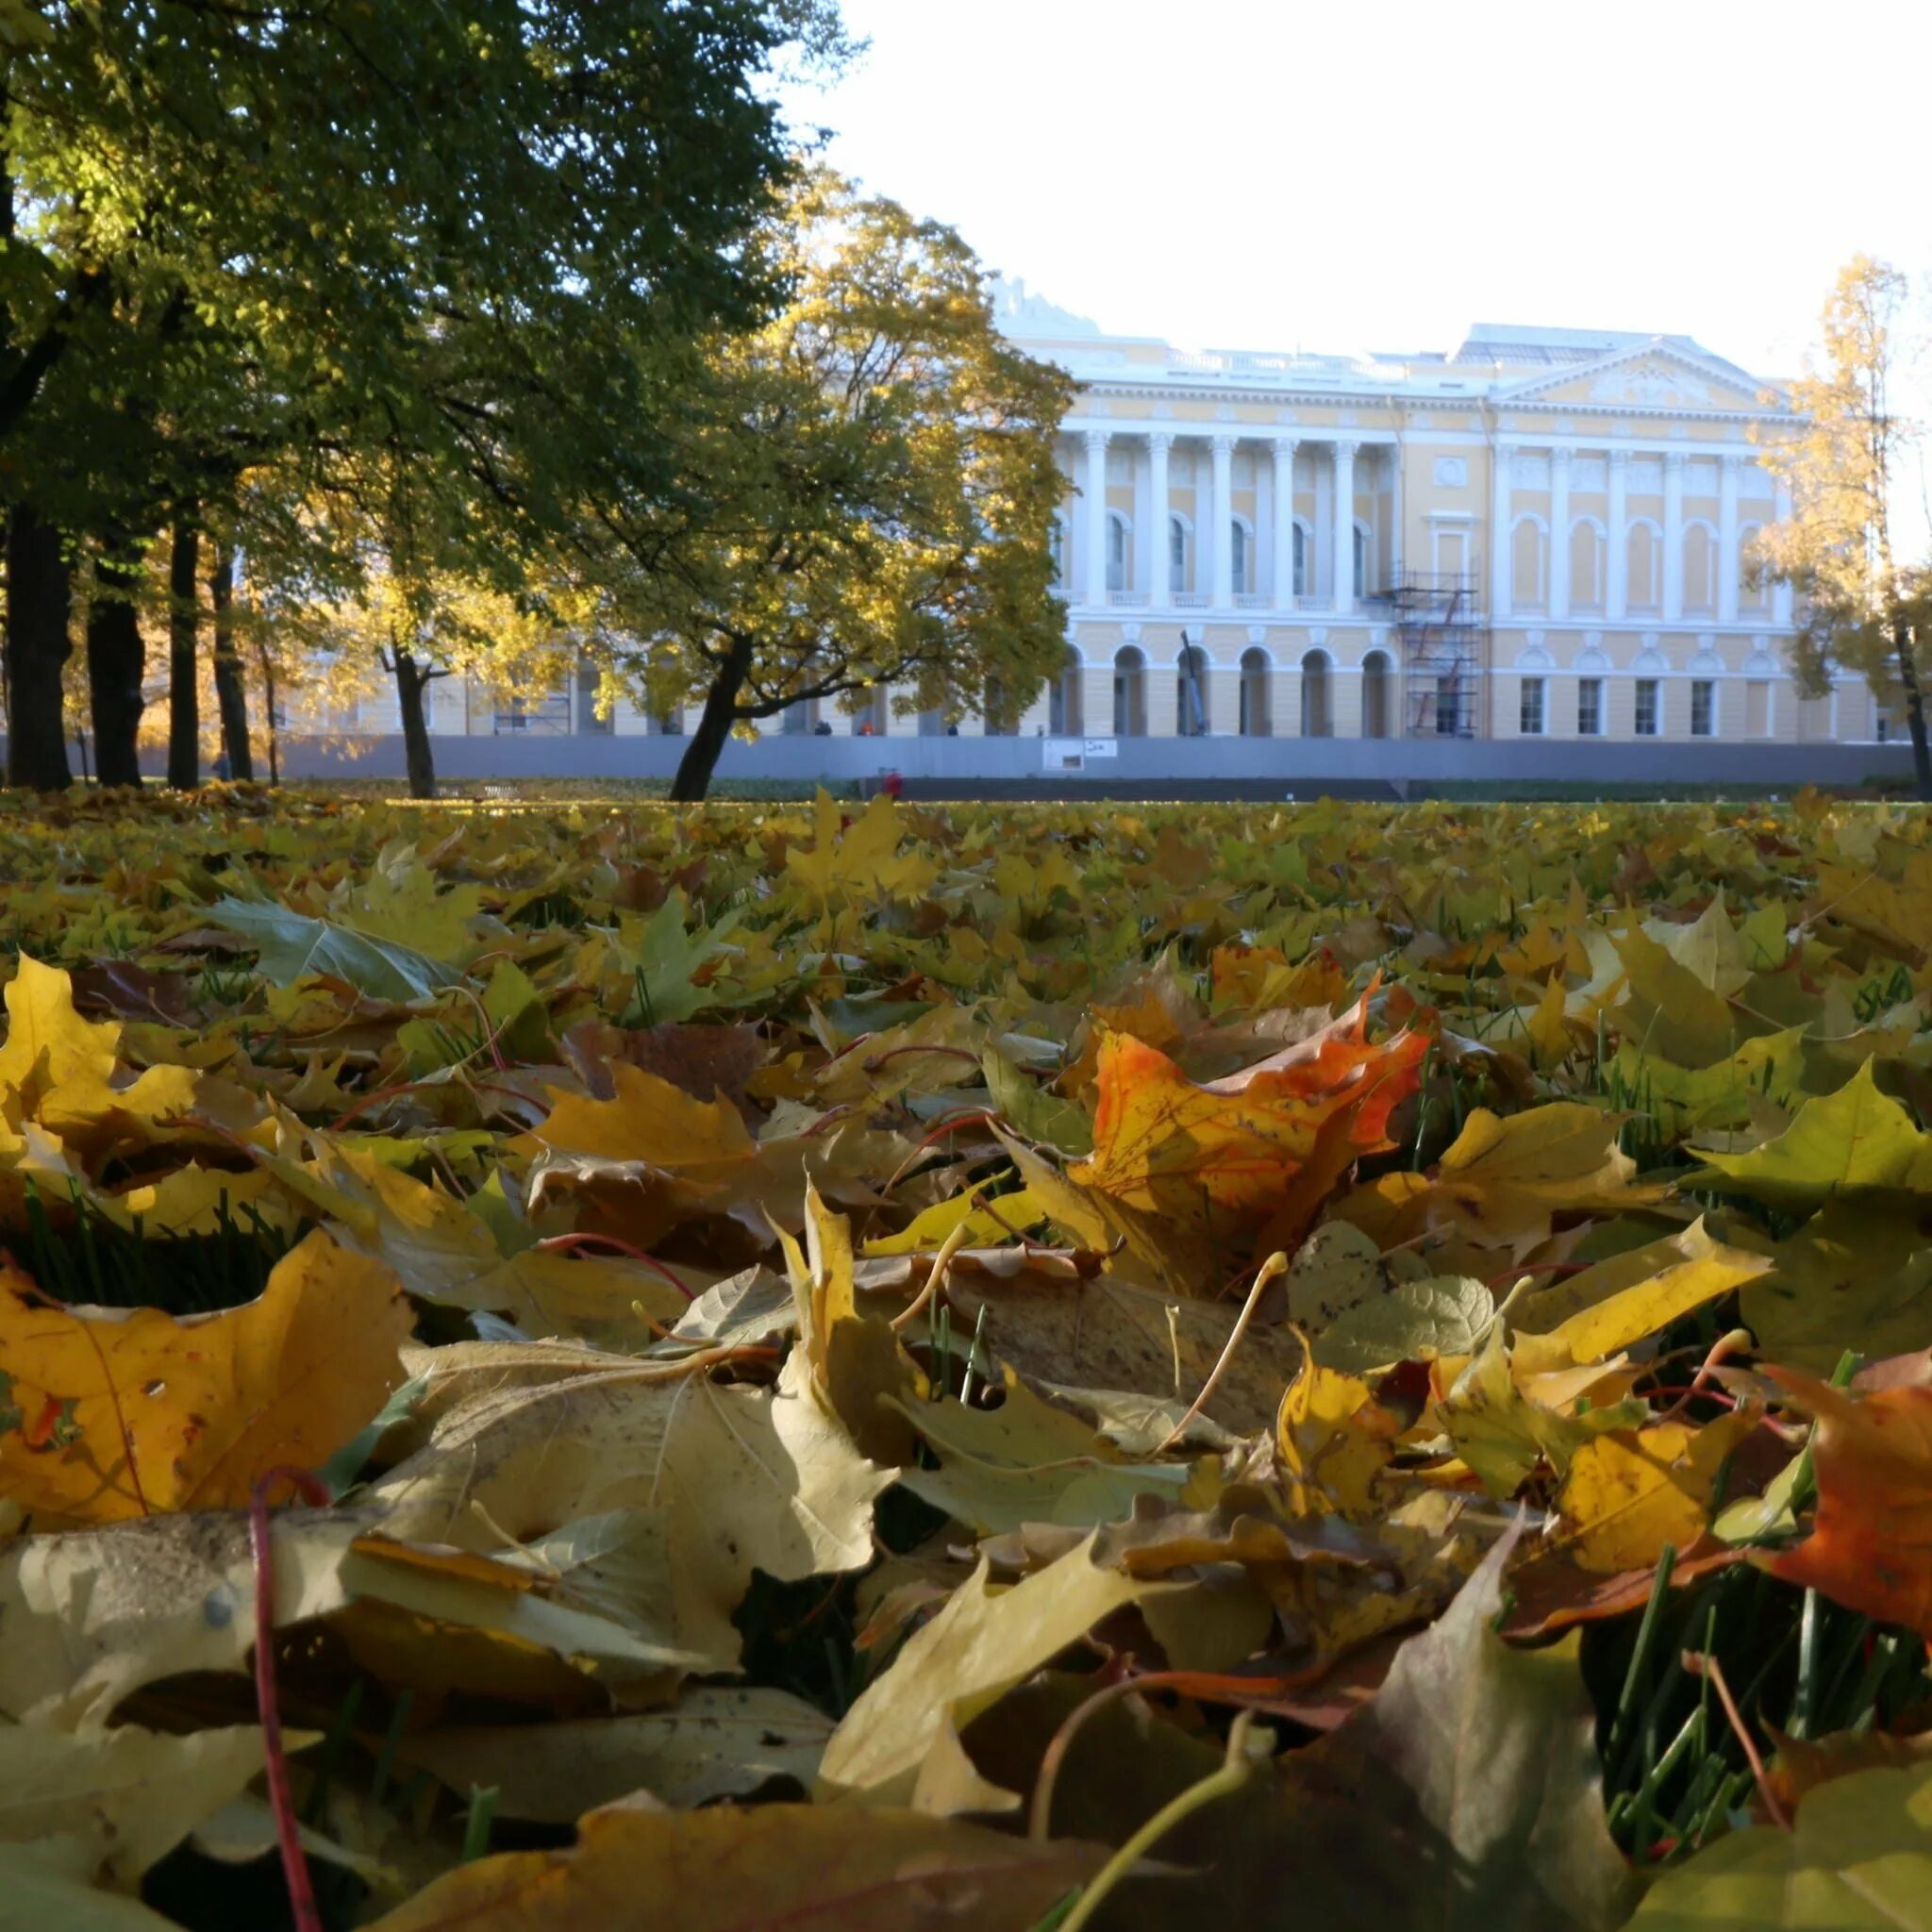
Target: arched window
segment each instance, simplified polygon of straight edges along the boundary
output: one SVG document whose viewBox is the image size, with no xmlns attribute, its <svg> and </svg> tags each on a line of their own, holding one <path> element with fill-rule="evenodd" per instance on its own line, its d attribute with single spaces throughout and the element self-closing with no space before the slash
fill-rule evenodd
<svg viewBox="0 0 1932 1932">
<path fill-rule="evenodd" d="M 1128 528 L 1125 519 L 1117 512 L 1109 512 L 1108 525 L 1107 586 L 1109 593 L 1120 593 L 1128 587 Z"/>
<path fill-rule="evenodd" d="M 1716 608 L 1717 569 L 1717 536 L 1710 525 L 1698 520 L 1686 526 L 1684 537 L 1684 606 L 1686 614 L 1704 615 L 1714 614 Z"/>
<path fill-rule="evenodd" d="M 1065 651 L 1059 675 L 1050 682 L 1048 696 L 1049 708 L 1048 731 L 1055 737 L 1076 737 L 1083 734 L 1083 692 L 1082 659 L 1070 645 Z"/>
<path fill-rule="evenodd" d="M 1065 520 L 1057 513 L 1051 521 L 1048 535 L 1049 551 L 1054 583 L 1058 586 L 1064 586 L 1067 580 L 1066 565 L 1067 533 Z"/>
<path fill-rule="evenodd" d="M 1758 548 L 1763 532 L 1759 525 L 1747 525 L 1740 529 L 1739 540 L 1739 606 L 1740 613 L 1763 614 L 1769 612 L 1772 604 L 1771 584 Z"/>
<path fill-rule="evenodd" d="M 1208 668 L 1205 652 L 1197 645 L 1184 643 L 1177 661 L 1176 683 L 1176 714 L 1178 734 L 1187 737 L 1207 735 L 1208 730 Z"/>
<path fill-rule="evenodd" d="M 1367 530 L 1357 524 L 1353 532 L 1353 594 L 1357 598 L 1365 597 L 1368 592 L 1371 537 Z"/>
<path fill-rule="evenodd" d="M 1191 534 L 1186 521 L 1177 514 L 1170 518 L 1169 558 L 1170 591 L 1177 594 L 1187 591 L 1190 564 Z"/>
<path fill-rule="evenodd" d="M 1127 645 L 1118 650 L 1114 662 L 1114 735 L 1118 738 L 1146 736 L 1146 660 L 1138 646 Z"/>
<path fill-rule="evenodd" d="M 1547 532 L 1541 519 L 1527 514 L 1518 519 L 1512 530 L 1511 544 L 1513 605 L 1519 610 L 1542 610 L 1547 595 Z"/>
<path fill-rule="evenodd" d="M 1391 736 L 1391 661 L 1387 653 L 1378 649 L 1370 652 L 1363 659 L 1361 674 L 1362 712 L 1361 734 L 1365 739 L 1383 739 Z"/>
<path fill-rule="evenodd" d="M 1267 737 L 1272 735 L 1272 716 L 1270 697 L 1270 660 L 1265 651 L 1257 646 L 1247 650 L 1241 658 L 1240 709 L 1239 729 L 1242 737 Z"/>
<path fill-rule="evenodd" d="M 1246 525 L 1240 518 L 1231 522 L 1229 533 L 1232 590 L 1237 596 L 1249 593 L 1253 587 L 1251 580 L 1253 551 L 1252 536 Z"/>
<path fill-rule="evenodd" d="M 1656 613 L 1661 609 L 1662 550 L 1661 532 L 1657 525 L 1646 520 L 1638 520 L 1630 525 L 1627 538 L 1627 595 L 1630 611 L 1638 613 Z"/>
<path fill-rule="evenodd" d="M 1332 717 L 1329 693 L 1328 658 L 1317 648 L 1305 654 L 1301 666 L 1301 733 L 1307 738 L 1325 738 L 1332 735 Z"/>
<path fill-rule="evenodd" d="M 1599 612 L 1604 605 L 1606 575 L 1606 539 L 1603 526 L 1592 518 L 1585 517 L 1574 522 L 1569 535 L 1572 609 L 1584 613 Z"/>
</svg>

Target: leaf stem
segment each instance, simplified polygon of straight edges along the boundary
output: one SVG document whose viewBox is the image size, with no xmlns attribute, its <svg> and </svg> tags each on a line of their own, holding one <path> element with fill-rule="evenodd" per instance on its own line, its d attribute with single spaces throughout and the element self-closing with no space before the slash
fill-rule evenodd
<svg viewBox="0 0 1932 1932">
<path fill-rule="evenodd" d="M 272 1539 L 268 1498 L 276 1485 L 286 1480 L 310 1507 L 325 1507 L 331 1500 L 325 1485 L 307 1470 L 284 1466 L 266 1472 L 253 1486 L 250 1507 L 250 1536 L 256 1607 L 255 1677 L 269 1795 L 295 1932 L 323 1932 L 323 1923 L 300 1840 L 300 1825 L 293 1805 L 279 1714 L 275 1657 L 275 1591 Z"/>
<path fill-rule="evenodd" d="M 1253 1773 L 1255 1759 L 1249 1755 L 1248 1739 L 1254 1713 L 1242 1709 L 1233 1721 L 1223 1764 L 1214 1772 L 1184 1790 L 1131 1835 L 1113 1854 L 1080 1896 L 1071 1912 L 1060 1923 L 1059 1932 L 1081 1932 L 1125 1874 L 1158 1840 L 1193 1813 L 1241 1790 Z"/>
<path fill-rule="evenodd" d="M 1778 1828 L 1789 1832 L 1792 1826 L 1775 1794 L 1756 1742 L 1745 1724 L 1717 1657 L 1709 1653 L 1686 1652 L 1683 1660 L 1684 1668 L 1692 1674 L 1707 1677 L 1742 1748 L 1768 1816 Z"/>
<path fill-rule="evenodd" d="M 1286 1254 L 1278 1250 L 1262 1263 L 1221 1354 L 1191 1407 L 1152 1453 L 1156 1457 L 1165 1453 L 1183 1438 L 1188 1428 L 1202 1412 L 1242 1340 L 1262 1292 L 1269 1284 L 1289 1271 L 1289 1260 Z"/>
</svg>

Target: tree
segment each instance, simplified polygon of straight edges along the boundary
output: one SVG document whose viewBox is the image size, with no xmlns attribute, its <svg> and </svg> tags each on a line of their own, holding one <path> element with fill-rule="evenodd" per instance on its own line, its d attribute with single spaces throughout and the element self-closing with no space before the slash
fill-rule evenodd
<svg viewBox="0 0 1932 1932">
<path fill-rule="evenodd" d="M 615 492 L 591 505 L 591 525 L 608 541 L 591 570 L 605 596 L 601 632 L 635 639 L 625 665 L 651 712 L 699 702 L 703 710 L 673 785 L 675 799 L 701 799 L 727 738 L 804 701 L 848 701 L 883 684 L 907 687 L 900 706 L 1011 724 L 1064 651 L 1063 616 L 1050 593 L 1049 528 L 1061 488 L 1053 440 L 1071 395 L 1065 376 L 1014 349 L 995 327 L 977 258 L 955 232 L 820 173 L 774 211 L 761 245 L 792 291 L 783 310 L 761 329 L 714 333 L 683 394 L 677 486 L 664 497 Z"/>
<path fill-rule="evenodd" d="M 254 774 L 246 708 L 245 686 L 234 616 L 235 555 L 232 543 L 218 539 L 209 577 L 212 645 L 212 678 L 220 720 L 223 755 L 227 762 L 229 777 L 238 782 L 251 782 Z"/>
<path fill-rule="evenodd" d="M 64 672 L 71 650 L 72 592 L 70 565 L 61 531 L 38 518 L 29 506 L 18 506 L 8 519 L 6 657 L 8 729 L 7 783 L 41 791 L 63 791 L 72 782 L 65 746 Z"/>
<path fill-rule="evenodd" d="M 0 437 L 6 500 L 100 555 L 94 724 L 104 763 L 123 774 L 133 763 L 142 666 L 131 611 L 151 547 L 180 504 L 222 528 L 244 472 L 262 463 L 310 467 L 305 495 L 338 457 L 374 447 L 462 480 L 481 515 L 530 518 L 559 499 L 558 466 L 575 464 L 588 425 L 613 439 L 627 425 L 578 414 L 575 440 L 514 400 L 548 394 L 562 345 L 581 363 L 590 346 L 756 322 L 774 297 L 742 237 L 791 165 L 782 120 L 761 78 L 788 47 L 834 59 L 841 49 L 832 0 L 423 0 L 233 6 L 225 0 L 6 0 L 0 56 Z M 45 631 L 8 639 L 15 655 L 56 652 Z M 39 737 L 45 722 L 14 716 L 12 737 Z"/>
<path fill-rule="evenodd" d="M 568 586 L 547 598 L 536 590 L 536 566 L 530 559 L 506 559 L 496 580 L 468 565 L 464 549 L 448 531 L 416 520 L 424 501 L 402 487 L 396 491 L 390 518 L 369 525 L 359 538 L 359 570 L 351 589 L 315 583 L 305 599 L 286 584 L 278 587 L 271 619 L 285 658 L 292 654 L 306 680 L 299 694 L 313 708 L 339 709 L 375 695 L 383 677 L 391 680 L 396 693 L 411 796 L 427 799 L 437 795 L 428 718 L 428 693 L 437 681 L 455 675 L 509 704 L 566 682 L 577 659 Z"/>
<path fill-rule="evenodd" d="M 199 578 L 200 532 L 190 511 L 178 516 L 171 536 L 169 582 L 170 708 L 167 776 L 171 788 L 192 791 L 200 784 L 199 657 Z"/>
<path fill-rule="evenodd" d="M 1841 270 L 1822 315 L 1824 364 L 1795 381 L 1790 397 L 1799 421 L 1795 433 L 1766 444 L 1764 461 L 1791 491 L 1792 515 L 1763 532 L 1761 565 L 1795 590 L 1800 620 L 1790 646 L 1793 673 L 1802 690 L 1823 696 L 1840 667 L 1861 672 L 1880 704 L 1904 708 L 1922 797 L 1932 799 L 1932 768 L 1920 653 L 1922 634 L 1932 637 L 1932 563 L 1900 557 L 1896 497 L 1914 431 L 1891 408 L 1898 318 L 1908 291 L 1906 277 L 1889 265 L 1859 254 Z"/>
</svg>

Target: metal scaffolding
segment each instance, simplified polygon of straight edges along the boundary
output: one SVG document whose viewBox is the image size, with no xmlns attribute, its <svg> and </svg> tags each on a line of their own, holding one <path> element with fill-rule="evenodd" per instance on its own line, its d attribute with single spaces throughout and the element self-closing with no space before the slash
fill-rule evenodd
<svg viewBox="0 0 1932 1932">
<path fill-rule="evenodd" d="M 1480 695 L 1489 672 L 1490 628 L 1480 610 L 1474 574 L 1434 574 L 1410 571 L 1399 575 L 1387 593 L 1393 625 L 1402 641 L 1408 736 L 1415 737 L 1474 738 L 1484 734 L 1485 711 Z"/>
</svg>

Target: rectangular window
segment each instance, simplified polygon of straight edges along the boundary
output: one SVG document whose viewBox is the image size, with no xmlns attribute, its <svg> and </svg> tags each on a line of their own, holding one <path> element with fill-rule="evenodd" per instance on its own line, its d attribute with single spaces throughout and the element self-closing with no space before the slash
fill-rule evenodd
<svg viewBox="0 0 1932 1932">
<path fill-rule="evenodd" d="M 1769 680 L 1750 680 L 1746 686 L 1746 736 L 1753 739 L 1762 739 L 1770 736 L 1771 719 L 1771 686 Z"/>
<path fill-rule="evenodd" d="M 1692 680 L 1690 691 L 1690 729 L 1692 737 L 1707 738 L 1714 736 L 1716 712 L 1716 684 L 1712 679 Z"/>
<path fill-rule="evenodd" d="M 1887 743 L 1892 741 L 1896 735 L 1894 721 L 1890 711 L 1879 708 L 1874 714 L 1874 738 L 1878 743 Z"/>
<path fill-rule="evenodd" d="M 1586 677 L 1579 680 L 1577 725 L 1578 736 L 1589 737 L 1603 735 L 1603 680 L 1599 677 Z"/>
<path fill-rule="evenodd" d="M 572 729 L 571 698 L 568 691 L 560 690 L 539 695 L 533 703 L 516 695 L 499 704 L 494 712 L 494 730 L 497 735 L 525 733 L 539 734 L 568 734 Z"/>
<path fill-rule="evenodd" d="M 1524 677 L 1521 681 L 1520 714 L 1520 730 L 1523 735 L 1543 736 L 1545 728 L 1545 706 L 1546 683 L 1542 677 Z"/>
<path fill-rule="evenodd" d="M 1656 678 L 1640 678 L 1635 685 L 1634 732 L 1638 736 L 1657 736 L 1658 731 L 1660 683 Z"/>
</svg>

